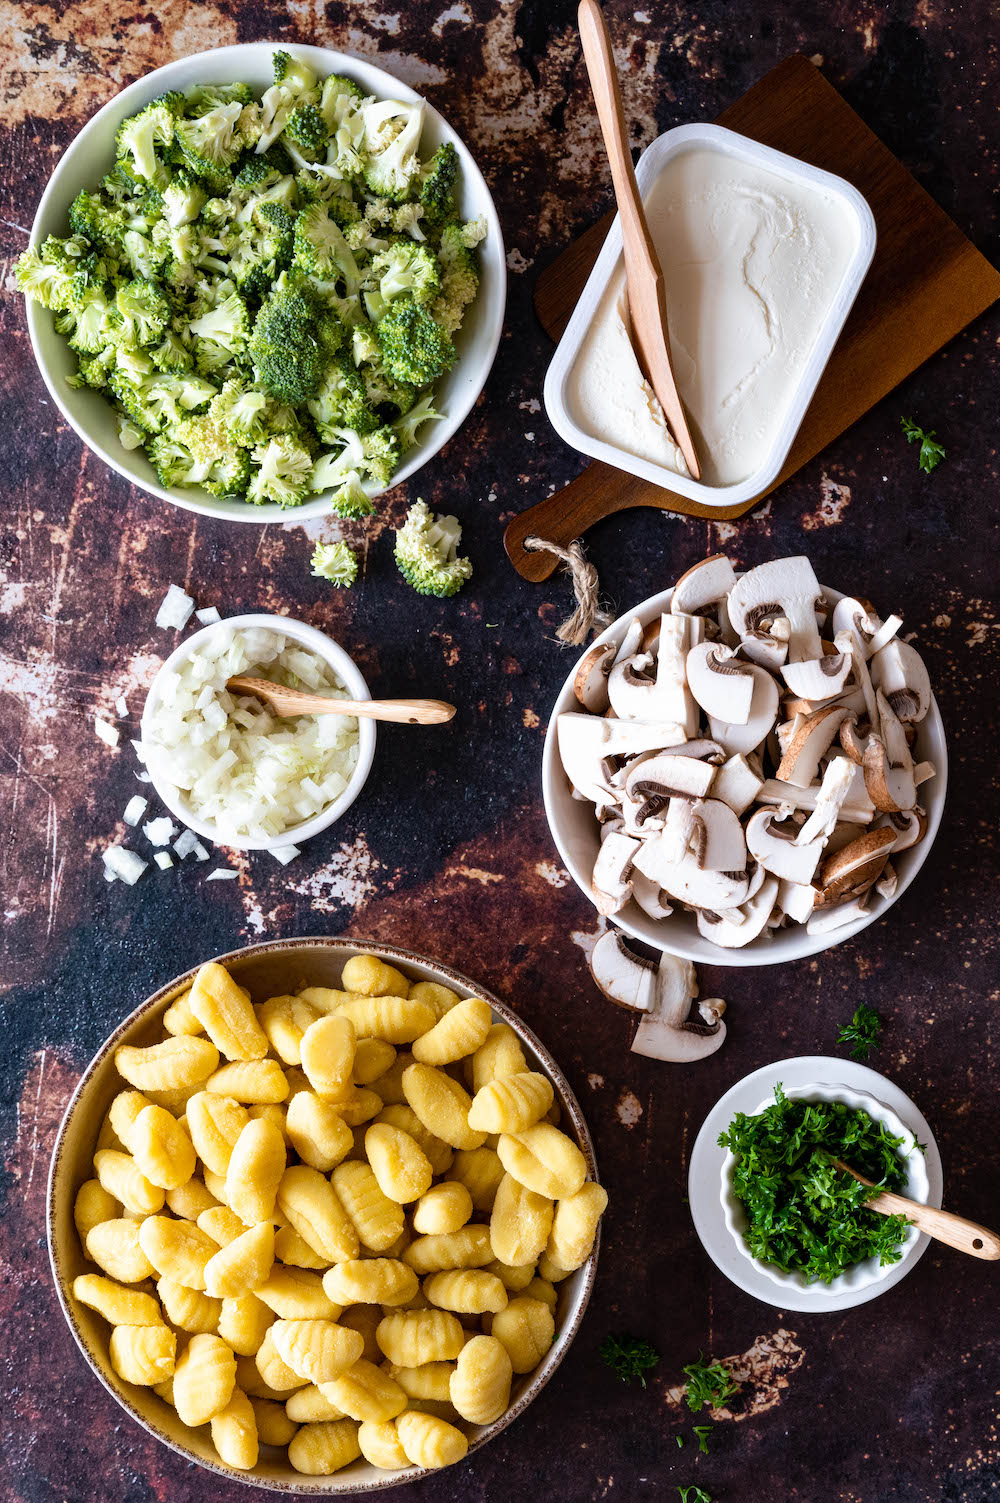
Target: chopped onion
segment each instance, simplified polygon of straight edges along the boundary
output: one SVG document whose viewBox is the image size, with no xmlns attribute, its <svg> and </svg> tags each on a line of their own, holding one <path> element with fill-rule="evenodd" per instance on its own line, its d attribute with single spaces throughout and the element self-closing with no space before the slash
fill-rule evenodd
<svg viewBox="0 0 1000 1503">
<path fill-rule="evenodd" d="M 226 880 L 231 880 L 237 878 L 238 872 L 229 869 L 217 868 L 206 875 L 205 881 Z"/>
<path fill-rule="evenodd" d="M 220 613 L 216 607 L 212 606 L 195 611 L 196 617 L 201 624 L 205 625 L 218 623 L 221 619 Z"/>
<path fill-rule="evenodd" d="M 129 800 L 123 813 L 123 820 L 128 825 L 134 827 L 139 823 L 148 805 L 148 800 L 136 794 Z"/>
<path fill-rule="evenodd" d="M 143 833 L 153 846 L 162 847 L 170 844 L 177 832 L 176 828 L 169 816 L 161 816 L 146 823 L 143 827 Z"/>
<path fill-rule="evenodd" d="M 140 763 L 145 764 L 146 760 L 146 750 L 141 740 L 132 738 L 131 741 L 136 756 Z"/>
<path fill-rule="evenodd" d="M 112 748 L 117 748 L 120 740 L 120 734 L 116 727 L 99 717 L 95 719 L 95 731 L 98 737 L 103 743 Z"/>
<path fill-rule="evenodd" d="M 291 861 L 301 854 L 300 848 L 292 844 L 272 848 L 270 854 L 283 865 L 287 865 Z"/>
<path fill-rule="evenodd" d="M 182 629 L 187 623 L 194 609 L 194 601 L 185 591 L 175 584 L 171 584 L 158 610 L 155 620 L 156 627 L 171 629 Z"/>
<path fill-rule="evenodd" d="M 198 816 L 213 823 L 220 841 L 243 838 L 268 841 L 323 812 L 348 786 L 358 761 L 358 722 L 352 717 L 277 717 L 254 696 L 230 693 L 225 685 L 234 674 L 253 673 L 290 687 L 304 687 L 328 697 L 348 697 L 326 660 L 279 633 L 259 628 L 239 630 L 222 621 L 173 673 L 162 675 L 142 752 L 158 784 L 173 787 Z"/>
<path fill-rule="evenodd" d="M 116 698 L 115 705 L 116 714 L 123 718 L 127 717 L 128 713 L 128 707 L 126 699 L 122 696 Z"/>
<path fill-rule="evenodd" d="M 147 784 L 151 782 L 150 775 L 144 771 L 134 773 L 135 778 L 142 783 Z"/>
<path fill-rule="evenodd" d="M 102 856 L 106 869 L 111 872 L 113 878 L 117 878 L 133 886 L 147 868 L 148 863 L 135 852 L 119 845 L 112 845 L 103 852 Z"/>
<path fill-rule="evenodd" d="M 197 860 L 203 862 L 209 860 L 210 856 L 208 851 L 200 841 L 194 845 L 194 854 Z"/>
<path fill-rule="evenodd" d="M 174 864 L 173 858 L 167 851 L 161 850 L 156 850 L 154 857 L 155 864 L 162 870 L 170 869 Z"/>
<path fill-rule="evenodd" d="M 190 854 L 194 853 L 199 844 L 197 836 L 190 829 L 184 828 L 174 842 L 173 849 L 181 861 Z"/>
</svg>

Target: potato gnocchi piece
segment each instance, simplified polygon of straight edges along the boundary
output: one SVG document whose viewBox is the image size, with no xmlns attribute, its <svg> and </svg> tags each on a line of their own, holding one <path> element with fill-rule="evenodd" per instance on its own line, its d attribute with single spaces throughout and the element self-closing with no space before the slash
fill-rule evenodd
<svg viewBox="0 0 1000 1503">
<path fill-rule="evenodd" d="M 334 1102 L 346 1099 L 352 1092 L 354 1064 L 357 1046 L 357 1035 L 350 1017 L 342 1013 L 317 1018 L 302 1035 L 300 1049 L 302 1067 L 313 1090 L 324 1099 Z"/>
<path fill-rule="evenodd" d="M 259 1440 L 257 1420 L 251 1400 L 237 1386 L 227 1406 L 210 1419 L 210 1431 L 213 1444 L 224 1463 L 238 1470 L 247 1471 L 256 1466 L 259 1456 Z"/>
<path fill-rule="evenodd" d="M 587 1168 L 585 1158 L 576 1144 L 556 1127 L 543 1121 L 517 1134 L 501 1134 L 497 1148 L 500 1159 L 509 1174 L 528 1189 L 554 1200 L 572 1197 L 585 1182 Z"/>
<path fill-rule="evenodd" d="M 443 1014 L 431 1029 L 414 1041 L 412 1051 L 415 1061 L 434 1066 L 441 1066 L 474 1054 L 487 1039 L 492 1025 L 492 1013 L 489 1004 L 480 998 L 471 997 L 458 1002 Z"/>
<path fill-rule="evenodd" d="M 509 1301 L 507 1307 L 492 1318 L 491 1335 L 502 1343 L 508 1354 L 514 1373 L 523 1374 L 530 1372 L 539 1364 L 551 1346 L 554 1338 L 554 1321 L 553 1312 L 545 1301 L 525 1295 Z"/>
<path fill-rule="evenodd" d="M 100 1185 L 128 1212 L 143 1216 L 153 1215 L 163 1207 L 165 1197 L 163 1189 L 152 1184 L 142 1173 L 130 1155 L 111 1149 L 95 1152 L 94 1165 Z"/>
<path fill-rule="evenodd" d="M 554 1091 L 551 1082 L 541 1073 L 530 1071 L 524 1071 L 491 1080 L 477 1092 L 469 1112 L 470 1127 L 489 1133 L 520 1133 L 542 1120 L 554 1101 Z"/>
<path fill-rule="evenodd" d="M 361 1453 L 358 1441 L 358 1425 L 350 1419 L 302 1425 L 288 1445 L 288 1459 L 293 1468 L 304 1475 L 331 1475 L 353 1462 Z"/>
<path fill-rule="evenodd" d="M 282 1319 L 339 1319 L 340 1307 L 329 1299 L 324 1290 L 320 1273 L 303 1268 L 275 1265 L 267 1279 L 254 1293 Z"/>
<path fill-rule="evenodd" d="M 429 1159 L 415 1139 L 407 1133 L 384 1122 L 377 1122 L 368 1127 L 365 1137 L 365 1149 L 369 1163 L 382 1193 L 391 1200 L 400 1204 L 407 1204 L 420 1198 L 430 1187 L 433 1177 L 433 1169 Z"/>
<path fill-rule="evenodd" d="M 408 980 L 401 971 L 370 954 L 364 954 L 350 958 L 345 964 L 342 973 L 342 985 L 348 991 L 365 997 L 382 996 L 407 997 L 409 989 Z"/>
<path fill-rule="evenodd" d="M 361 1161 L 346 1161 L 335 1167 L 331 1177 L 332 1185 L 355 1229 L 360 1243 L 373 1252 L 382 1252 L 392 1246 L 403 1232 L 405 1220 L 402 1208 L 383 1193 L 369 1164 Z"/>
<path fill-rule="evenodd" d="M 494 1148 L 484 1146 L 476 1149 L 460 1151 L 455 1155 L 449 1177 L 466 1186 L 472 1199 L 474 1209 L 482 1213 L 492 1209 L 499 1185 L 506 1172 Z"/>
<path fill-rule="evenodd" d="M 402 1367 L 418 1367 L 430 1362 L 448 1361 L 457 1357 L 465 1342 L 465 1333 L 456 1315 L 437 1309 L 411 1311 L 395 1311 L 383 1317 L 377 1328 L 376 1337 L 380 1349 L 392 1364 Z"/>
<path fill-rule="evenodd" d="M 244 1104 L 270 1104 L 283 1102 L 289 1094 L 289 1085 L 279 1061 L 268 1058 L 227 1063 L 210 1074 L 205 1083 L 205 1090 L 213 1094 L 231 1097 Z"/>
<path fill-rule="evenodd" d="M 266 1280 L 274 1262 L 275 1231 L 271 1222 L 261 1222 L 246 1231 L 215 1253 L 204 1268 L 206 1291 L 216 1299 L 233 1298 L 256 1291 Z"/>
<path fill-rule="evenodd" d="M 254 1415 L 260 1444 L 275 1447 L 286 1447 L 299 1427 L 286 1413 L 285 1406 L 279 1401 L 261 1398 L 251 1398 L 250 1402 Z"/>
<path fill-rule="evenodd" d="M 269 1329 L 277 1317 L 274 1311 L 255 1294 L 250 1293 L 239 1296 L 221 1299 L 217 1333 L 233 1350 L 238 1356 L 252 1357 L 260 1348 Z"/>
<path fill-rule="evenodd" d="M 404 1131 L 416 1141 L 430 1162 L 435 1175 L 442 1175 L 448 1171 L 455 1156 L 449 1145 L 426 1128 L 412 1108 L 405 1101 L 384 1106 L 376 1119 L 377 1123 L 386 1124 Z"/>
<path fill-rule="evenodd" d="M 358 1333 L 329 1320 L 278 1320 L 267 1333 L 283 1362 L 302 1380 L 319 1385 L 331 1382 L 360 1358 L 364 1341 Z"/>
<path fill-rule="evenodd" d="M 353 997 L 342 1005 L 338 1015 L 350 1019 L 355 1028 L 358 1038 L 373 1037 L 394 1045 L 409 1044 L 432 1027 L 436 1021 L 433 1009 L 427 1003 L 408 1000 L 405 996 L 391 995 Z"/>
<path fill-rule="evenodd" d="M 173 1398 L 178 1416 L 185 1424 L 196 1427 L 209 1421 L 226 1407 L 232 1398 L 236 1382 L 236 1360 L 232 1349 L 215 1334 L 197 1334 L 192 1336 L 174 1369 Z"/>
<path fill-rule="evenodd" d="M 439 1469 L 456 1463 L 464 1458 L 468 1449 L 468 1442 L 464 1434 L 455 1426 L 430 1414 L 409 1410 L 397 1418 L 396 1425 L 398 1438 L 408 1460 L 415 1465 L 431 1469 Z"/>
<path fill-rule="evenodd" d="M 473 1212 L 472 1196 L 466 1186 L 457 1180 L 449 1180 L 432 1185 L 419 1199 L 412 1212 L 412 1223 L 414 1231 L 421 1234 L 439 1235 L 457 1231 L 469 1221 Z"/>
<path fill-rule="evenodd" d="M 140 1111 L 132 1127 L 130 1151 L 140 1170 L 150 1182 L 166 1191 L 178 1188 L 192 1178 L 196 1165 L 195 1150 L 191 1139 L 172 1114 L 163 1107 L 149 1104 Z"/>
<path fill-rule="evenodd" d="M 285 1411 L 289 1418 L 299 1423 L 312 1423 L 346 1418 L 344 1412 L 326 1396 L 321 1388 L 315 1384 L 308 1384 L 290 1395 L 286 1401 Z"/>
<path fill-rule="evenodd" d="M 202 1178 L 193 1177 L 183 1185 L 166 1192 L 165 1203 L 173 1214 L 183 1219 L 196 1221 L 203 1212 L 219 1205 L 217 1200 L 208 1189 Z"/>
<path fill-rule="evenodd" d="M 572 1270 L 565 1269 L 552 1258 L 546 1250 L 539 1259 L 538 1271 L 542 1278 L 554 1285 L 559 1283 L 569 1277 Z"/>
<path fill-rule="evenodd" d="M 200 1022 L 194 1015 L 190 1008 L 190 998 L 191 988 L 187 987 L 167 1008 L 163 1015 L 163 1026 L 169 1034 L 177 1036 L 191 1036 L 200 1034 L 204 1031 Z"/>
<path fill-rule="evenodd" d="M 384 1040 L 370 1037 L 358 1040 L 353 1067 L 353 1080 L 356 1085 L 368 1086 L 381 1077 L 392 1067 L 396 1057 L 396 1051 L 393 1045 Z"/>
<path fill-rule="evenodd" d="M 492 1025 L 482 1045 L 477 1050 L 472 1060 L 473 1090 L 476 1094 L 491 1081 L 527 1071 L 528 1065 L 519 1040 L 510 1025 L 499 1023 Z"/>
<path fill-rule="evenodd" d="M 405 1250 L 403 1258 L 418 1274 L 423 1275 L 449 1269 L 486 1266 L 496 1255 L 491 1242 L 489 1226 L 472 1224 L 451 1233 L 418 1237 Z"/>
<path fill-rule="evenodd" d="M 195 1290 L 205 1291 L 205 1266 L 218 1249 L 217 1244 L 196 1225 L 186 1221 L 154 1215 L 142 1221 L 139 1230 L 139 1244 L 157 1273 Z"/>
<path fill-rule="evenodd" d="M 461 1085 L 442 1070 L 416 1061 L 403 1074 L 403 1089 L 408 1104 L 428 1131 L 456 1149 L 475 1149 L 484 1143 L 486 1134 L 470 1129 L 468 1118 L 471 1098 Z"/>
<path fill-rule="evenodd" d="M 336 1103 L 337 1110 L 347 1125 L 352 1128 L 368 1122 L 378 1115 L 382 1109 L 383 1101 L 372 1089 L 353 1087 L 349 1095 L 342 1100 Z"/>
<path fill-rule="evenodd" d="M 301 1062 L 301 1039 L 308 1027 L 322 1015 L 319 1009 L 303 997 L 289 994 L 272 997 L 255 1008 L 257 1019 L 271 1047 L 285 1065 L 298 1066 Z"/>
<path fill-rule="evenodd" d="M 235 1143 L 250 1119 L 244 1107 L 231 1097 L 202 1091 L 193 1096 L 188 1103 L 186 1113 L 189 1134 L 197 1154 L 206 1168 L 216 1175 L 225 1176 Z"/>
<path fill-rule="evenodd" d="M 154 1326 L 162 1324 L 162 1314 L 156 1299 L 149 1294 L 124 1286 L 109 1278 L 95 1274 L 86 1274 L 75 1277 L 72 1287 L 73 1296 L 82 1304 L 94 1310 L 112 1326 Z"/>
<path fill-rule="evenodd" d="M 494 1274 L 500 1279 L 508 1293 L 521 1293 L 534 1278 L 536 1265 L 535 1260 L 521 1265 L 510 1265 L 498 1259 L 486 1266 L 486 1271 Z"/>
<path fill-rule="evenodd" d="M 156 1044 L 144 1047 L 120 1046 L 115 1050 L 114 1063 L 120 1075 L 139 1090 L 157 1092 L 195 1086 L 207 1080 L 219 1065 L 219 1051 L 208 1039 L 186 1035 L 170 1037 Z"/>
<path fill-rule="evenodd" d="M 107 1121 L 120 1143 L 131 1155 L 134 1126 L 140 1114 L 150 1103 L 149 1098 L 137 1090 L 121 1091 L 113 1100 L 108 1110 Z"/>
<path fill-rule="evenodd" d="M 353 1147 L 353 1135 L 336 1105 L 310 1090 L 296 1093 L 289 1103 L 286 1122 L 289 1139 L 294 1150 L 308 1166 L 327 1173 L 344 1159 Z"/>
<path fill-rule="evenodd" d="M 430 1276 L 424 1282 L 423 1291 L 431 1305 L 459 1314 L 474 1315 L 493 1314 L 506 1307 L 508 1300 L 507 1290 L 497 1276 L 481 1269 L 455 1269 L 440 1272 Z"/>
<path fill-rule="evenodd" d="M 557 1290 L 552 1282 L 536 1274 L 522 1292 L 528 1297 L 539 1300 L 546 1304 L 554 1316 L 556 1312 L 558 1301 Z"/>
<path fill-rule="evenodd" d="M 247 1121 L 233 1148 L 226 1174 L 226 1196 L 228 1204 L 241 1219 L 250 1225 L 270 1219 L 273 1215 L 279 1186 L 286 1167 L 286 1154 L 284 1138 L 274 1123 L 266 1119 L 252 1119 Z"/>
<path fill-rule="evenodd" d="M 197 1290 L 191 1289 L 169 1278 L 161 1277 L 157 1283 L 157 1291 L 167 1318 L 173 1325 L 190 1334 L 219 1334 L 218 1329 L 222 1308 L 221 1301 Z"/>
<path fill-rule="evenodd" d="M 328 1267 L 328 1260 L 314 1249 L 290 1226 L 284 1226 L 277 1231 L 275 1237 L 275 1260 L 279 1263 L 301 1268 L 322 1271 Z"/>
<path fill-rule="evenodd" d="M 441 984 L 432 982 L 418 982 L 410 986 L 408 995 L 411 1000 L 418 1000 L 431 1006 L 438 1021 L 449 1011 L 459 1003 L 461 999 L 457 993 L 450 988 Z"/>
<path fill-rule="evenodd" d="M 77 1193 L 74 1203 L 74 1221 L 80 1241 L 85 1244 L 89 1232 L 100 1223 L 115 1219 L 120 1208 L 119 1203 L 97 1179 L 90 1179 L 83 1183 Z"/>
<path fill-rule="evenodd" d="M 419 1286 L 416 1273 L 403 1262 L 392 1258 L 377 1257 L 359 1259 L 337 1264 L 323 1275 L 323 1290 L 335 1304 L 345 1307 L 357 1304 L 403 1305 L 413 1298 Z"/>
<path fill-rule="evenodd" d="M 176 1335 L 161 1323 L 144 1325 L 118 1325 L 112 1330 L 110 1340 L 110 1359 L 113 1371 L 126 1382 L 141 1386 L 153 1387 L 167 1379 L 174 1373 L 176 1346 Z"/>
<path fill-rule="evenodd" d="M 451 1401 L 459 1415 L 471 1424 L 487 1425 L 496 1421 L 509 1405 L 513 1369 L 511 1359 L 505 1347 L 496 1337 L 489 1335 L 476 1335 L 463 1347 L 450 1380 Z"/>
<path fill-rule="evenodd" d="M 226 1247 L 249 1230 L 249 1225 L 245 1222 L 228 1206 L 217 1205 L 197 1217 L 197 1225 L 203 1231 L 221 1248 Z"/>
<path fill-rule="evenodd" d="M 586 1183 L 571 1197 L 560 1200 L 556 1206 L 546 1250 L 551 1259 L 561 1268 L 572 1271 L 580 1267 L 589 1257 L 593 1248 L 599 1221 L 607 1206 L 608 1196 L 603 1187 L 595 1183 Z"/>
<path fill-rule="evenodd" d="M 236 983 L 225 968 L 216 962 L 208 962 L 200 967 L 192 986 L 188 1001 L 189 1010 L 201 1023 L 204 1029 L 221 1054 L 229 1061 L 247 1061 L 263 1059 L 268 1054 L 269 1042 L 255 1015 L 248 992 Z"/>
<path fill-rule="evenodd" d="M 380 1423 L 368 1422 L 362 1423 L 358 1430 L 358 1440 L 362 1455 L 372 1465 L 384 1470 L 398 1470 L 409 1466 L 409 1460 L 399 1440 L 395 1424 L 390 1421 Z"/>
<path fill-rule="evenodd" d="M 277 1198 L 279 1207 L 293 1227 L 307 1243 L 333 1263 L 344 1261 L 357 1257 L 359 1250 L 358 1232 L 333 1186 L 319 1171 L 305 1165 L 295 1165 L 286 1169 L 279 1185 Z"/>
<path fill-rule="evenodd" d="M 364 1340 L 363 1356 L 368 1360 L 376 1363 L 382 1361 L 382 1354 L 377 1342 L 376 1335 L 378 1325 L 385 1312 L 379 1305 L 363 1303 L 346 1308 L 338 1319 L 341 1324 L 359 1332 Z"/>
<path fill-rule="evenodd" d="M 87 1256 L 111 1278 L 123 1284 L 135 1284 L 151 1276 L 155 1270 L 139 1244 L 139 1223 L 126 1217 L 100 1222 L 91 1228 L 84 1240 Z"/>
<path fill-rule="evenodd" d="M 293 1369 L 285 1360 L 279 1352 L 274 1339 L 274 1325 L 278 1324 L 277 1320 L 268 1330 L 253 1359 L 256 1370 L 260 1378 L 266 1386 L 267 1392 L 264 1396 L 279 1395 L 287 1396 L 297 1389 L 305 1385 L 308 1380 Z M 254 1391 L 243 1384 L 247 1392 Z"/>
<path fill-rule="evenodd" d="M 332 1381 L 321 1384 L 321 1391 L 350 1418 L 358 1421 L 381 1422 L 393 1419 L 407 1408 L 408 1395 L 391 1376 L 380 1367 L 360 1357 L 353 1365 Z"/>
<path fill-rule="evenodd" d="M 370 1084 L 383 1101 L 385 1107 L 398 1104 L 406 1104 L 402 1086 L 402 1073 L 413 1061 L 412 1053 L 408 1051 L 400 1051 L 386 1071 Z M 360 1040 L 359 1047 L 367 1041 Z"/>
<path fill-rule="evenodd" d="M 554 1208 L 552 1200 L 528 1189 L 507 1172 L 498 1189 L 490 1220 L 490 1238 L 494 1253 L 501 1262 L 512 1265 L 534 1264 L 546 1247 L 552 1226 Z"/>
</svg>

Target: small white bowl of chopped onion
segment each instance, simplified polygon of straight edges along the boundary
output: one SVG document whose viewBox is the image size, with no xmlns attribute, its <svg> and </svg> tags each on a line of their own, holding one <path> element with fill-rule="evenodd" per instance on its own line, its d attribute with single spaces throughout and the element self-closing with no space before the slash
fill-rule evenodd
<svg viewBox="0 0 1000 1503">
<path fill-rule="evenodd" d="M 181 643 L 160 668 L 147 695 L 141 722 L 141 755 L 158 796 L 175 817 L 206 840 L 236 848 L 277 852 L 298 844 L 333 824 L 356 799 L 370 772 L 377 738 L 374 721 L 336 715 L 279 718 L 253 696 L 230 694 L 224 685 L 234 674 L 247 673 L 336 698 L 371 699 L 370 691 L 358 667 L 339 644 L 309 625 L 283 616 L 248 613 L 205 626 Z"/>
</svg>

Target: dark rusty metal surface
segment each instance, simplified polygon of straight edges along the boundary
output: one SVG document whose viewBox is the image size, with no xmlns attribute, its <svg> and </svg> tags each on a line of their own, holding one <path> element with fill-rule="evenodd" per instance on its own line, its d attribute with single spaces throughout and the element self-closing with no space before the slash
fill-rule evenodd
<svg viewBox="0 0 1000 1503">
<path fill-rule="evenodd" d="M 623 608 L 722 546 L 742 565 L 805 547 L 823 580 L 902 611 L 925 651 L 950 737 L 954 782 L 933 859 L 884 923 L 817 959 L 773 971 L 706 969 L 702 985 L 729 1000 L 731 1033 L 723 1052 L 684 1072 L 629 1056 L 630 1021 L 595 995 L 584 960 L 596 915 L 560 869 L 543 818 L 537 772 L 547 712 L 569 661 L 552 636 L 566 607 L 565 582 L 528 586 L 505 563 L 499 535 L 512 512 L 573 476 L 582 462 L 554 436 L 538 403 L 549 348 L 530 311 L 534 273 L 608 204 L 608 183 L 567 0 L 229 5 L 171 0 L 141 11 L 120 0 L 4 6 L 1 254 L 16 256 L 53 163 L 80 124 L 126 82 L 177 55 L 243 39 L 319 42 L 365 55 L 423 91 L 466 136 L 498 197 L 513 273 L 505 340 L 484 397 L 459 435 L 408 490 L 461 515 L 477 574 L 456 602 L 417 601 L 394 573 L 386 524 L 399 521 L 408 496 L 394 491 L 364 532 L 365 579 L 345 595 L 308 576 L 310 542 L 336 525 L 243 528 L 204 521 L 146 498 L 105 469 L 58 419 L 35 369 L 17 296 L 4 295 L 1 784 L 4 1205 L 0 1228 L 0 1496 L 18 1503 L 236 1502 L 250 1495 L 187 1466 L 130 1423 L 87 1371 L 61 1318 L 47 1272 L 43 1200 L 50 1147 L 74 1079 L 114 1023 L 160 983 L 204 956 L 262 936 L 342 932 L 403 943 L 479 976 L 519 1010 L 560 1059 L 586 1109 L 610 1196 L 596 1297 L 569 1360 L 524 1418 L 461 1468 L 392 1495 L 434 1503 L 544 1496 L 566 1503 L 670 1497 L 694 1481 L 721 1503 L 792 1498 L 811 1503 L 985 1503 L 999 1494 L 997 1270 L 933 1248 L 901 1286 L 856 1311 L 822 1317 L 778 1312 L 730 1287 L 699 1248 L 685 1202 L 685 1157 L 708 1106 L 743 1073 L 784 1054 L 834 1051 L 837 1028 L 865 998 L 890 1024 L 877 1064 L 919 1102 L 942 1146 L 947 1203 L 979 1221 L 998 1219 L 996 812 L 998 314 L 983 319 L 745 521 L 727 526 L 634 512 L 604 523 L 588 540 L 608 597 Z M 375 694 L 427 693 L 455 700 L 460 715 L 442 731 L 383 730 L 366 795 L 287 870 L 265 855 L 233 856 L 239 882 L 207 885 L 192 863 L 127 888 L 103 882 L 99 848 L 122 834 L 121 809 L 137 788 L 129 746 L 113 753 L 94 738 L 92 719 L 124 692 L 134 722 L 150 675 L 175 640 L 152 626 L 157 603 L 173 579 L 224 612 L 276 608 L 328 629 L 358 658 Z M 1000 18 L 989 0 L 821 5 L 611 0 L 608 9 L 637 147 L 671 124 L 711 117 L 791 50 L 821 55 L 828 75 L 985 252 L 996 259 Z M 674 1386 L 697 1351 L 741 1359 L 742 1401 L 717 1416 L 708 1457 L 674 1443 L 684 1423 Z M 602 1335 L 622 1326 L 652 1338 L 664 1358 L 647 1389 L 621 1387 L 596 1356 Z M 937 429 L 949 459 L 927 478 L 899 435 L 903 412 Z"/>
</svg>

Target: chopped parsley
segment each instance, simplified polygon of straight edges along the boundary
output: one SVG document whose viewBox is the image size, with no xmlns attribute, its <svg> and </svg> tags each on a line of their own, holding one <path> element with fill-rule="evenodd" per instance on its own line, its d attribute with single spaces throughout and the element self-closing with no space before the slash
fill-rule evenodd
<svg viewBox="0 0 1000 1503">
<path fill-rule="evenodd" d="M 676 1489 L 680 1495 L 681 1503 L 713 1503 L 711 1496 L 696 1484 L 685 1487 L 678 1485 Z"/>
<path fill-rule="evenodd" d="M 707 1364 L 700 1353 L 698 1360 L 681 1369 L 687 1379 L 685 1400 L 690 1411 L 698 1411 L 707 1404 L 713 1409 L 718 1408 L 739 1391 L 739 1386 L 729 1369 L 719 1362 Z"/>
<path fill-rule="evenodd" d="M 718 1141 L 737 1157 L 733 1188 L 748 1217 L 743 1237 L 752 1255 L 785 1271 L 801 1273 L 807 1282 L 830 1282 L 854 1264 L 876 1256 L 882 1266 L 899 1260 L 907 1223 L 902 1216 L 886 1217 L 865 1208 L 865 1202 L 880 1189 L 902 1190 L 907 1178 L 899 1149 L 905 1140 L 865 1113 L 837 1101 L 788 1100 L 778 1084 L 774 1102 L 755 1117 L 739 1112 Z M 833 1165 L 837 1157 L 873 1182 L 871 1190 Z"/>
<path fill-rule="evenodd" d="M 642 1386 L 646 1386 L 645 1373 L 660 1363 L 660 1354 L 649 1342 L 625 1333 L 608 1334 L 602 1342 L 599 1350 L 601 1358 L 623 1382 L 628 1383 L 636 1377 Z"/>
<path fill-rule="evenodd" d="M 862 1003 L 856 1010 L 850 1022 L 842 1027 L 838 1035 L 838 1044 L 852 1044 L 851 1056 L 860 1061 L 867 1060 L 873 1048 L 879 1047 L 883 1023 L 880 1015 L 867 1005 Z"/>
<path fill-rule="evenodd" d="M 946 450 L 936 439 L 936 430 L 925 430 L 911 419 L 902 416 L 900 424 L 909 443 L 919 442 L 920 446 L 918 458 L 919 468 L 926 473 L 930 473 L 946 456 Z"/>
<path fill-rule="evenodd" d="M 710 1424 L 693 1427 L 693 1434 L 697 1437 L 699 1454 L 708 1454 L 708 1437 L 712 1434 L 714 1427 Z"/>
</svg>

